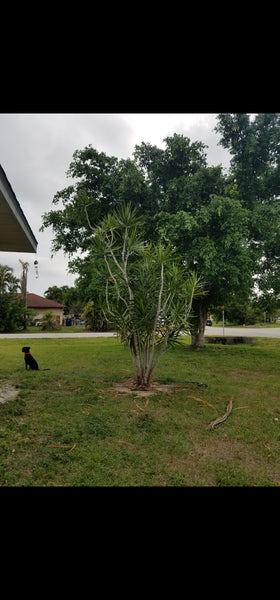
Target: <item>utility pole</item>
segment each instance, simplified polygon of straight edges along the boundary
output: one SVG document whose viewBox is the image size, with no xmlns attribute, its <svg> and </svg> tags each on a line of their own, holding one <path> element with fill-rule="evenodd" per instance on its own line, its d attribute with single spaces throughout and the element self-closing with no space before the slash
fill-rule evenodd
<svg viewBox="0 0 280 600">
<path fill-rule="evenodd" d="M 222 306 L 221 305 L 222 313 L 222 320 L 223 334 L 223 338 L 224 336 L 224 308 L 226 307 Z"/>
<path fill-rule="evenodd" d="M 21 295 L 25 302 L 25 308 L 27 311 L 27 276 L 29 264 L 28 262 L 23 262 L 23 261 L 19 259 L 20 264 L 21 262 L 22 268 L 21 287 Z M 26 312 L 25 314 L 24 325 L 24 329 L 26 329 Z"/>
</svg>

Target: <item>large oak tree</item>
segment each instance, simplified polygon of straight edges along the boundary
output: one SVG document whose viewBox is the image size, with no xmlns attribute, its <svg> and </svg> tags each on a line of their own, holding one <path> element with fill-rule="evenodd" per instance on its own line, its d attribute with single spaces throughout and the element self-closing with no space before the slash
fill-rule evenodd
<svg viewBox="0 0 280 600">
<path fill-rule="evenodd" d="M 231 177 L 237 187 L 241 204 L 250 211 L 249 228 L 249 243 L 256 259 L 254 267 L 255 281 L 265 298 L 265 303 L 269 303 L 269 298 L 275 299 L 280 298 L 280 113 L 262 113 L 251 117 L 247 114 L 241 113 L 226 114 L 219 114 L 216 130 L 221 136 L 220 144 L 227 148 L 232 156 L 231 163 Z"/>
<path fill-rule="evenodd" d="M 70 269 L 79 273 L 81 282 L 93 282 L 91 250 L 92 227 L 123 202 L 139 210 L 143 218 L 143 236 L 148 242 L 170 244 L 181 254 L 182 263 L 190 270 L 196 270 L 205 283 L 208 295 L 193 302 L 194 314 L 192 340 L 194 346 L 202 346 L 207 313 L 210 306 L 233 302 L 236 297 L 245 302 L 252 290 L 256 276 L 262 289 L 279 287 L 279 209 L 278 196 L 280 184 L 279 137 L 279 115 L 257 115 L 252 121 L 247 114 L 230 115 L 224 114 L 218 117 L 217 133 L 221 136 L 221 143 L 233 154 L 229 175 L 225 176 L 221 167 L 207 167 L 205 147 L 201 142 L 191 142 L 189 138 L 176 134 L 165 139 L 165 149 L 145 143 L 136 146 L 133 159 L 119 160 L 89 147 L 75 152 L 67 174 L 76 182 L 55 195 L 53 203 L 56 208 L 43 215 L 43 228 L 51 226 L 54 232 L 53 251 L 63 249 L 70 257 Z M 82 257 L 72 257 L 78 250 L 83 252 Z"/>
</svg>

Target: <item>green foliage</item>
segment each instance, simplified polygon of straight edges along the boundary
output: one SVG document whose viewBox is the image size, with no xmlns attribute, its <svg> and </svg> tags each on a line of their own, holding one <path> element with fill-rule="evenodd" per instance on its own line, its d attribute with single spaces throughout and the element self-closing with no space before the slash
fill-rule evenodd
<svg viewBox="0 0 280 600">
<path fill-rule="evenodd" d="M 0 295 L 0 333 L 8 332 L 11 333 L 18 330 L 23 328 L 25 323 L 25 307 L 23 302 L 17 298 L 10 295 L 10 294 L 5 293 Z"/>
<path fill-rule="evenodd" d="M 19 279 L 16 278 L 13 274 L 13 269 L 6 265 L 0 265 L 0 294 L 8 293 L 12 294 L 16 293 L 19 286 Z"/>
<path fill-rule="evenodd" d="M 252 256 L 247 247 L 246 242 L 248 234 L 248 211 L 242 207 L 238 199 L 234 199 L 229 196 L 220 196 L 212 195 L 208 200 L 206 205 L 202 206 L 196 214 L 191 208 L 189 212 L 181 211 L 175 214 L 171 214 L 164 212 L 159 213 L 156 226 L 161 236 L 168 240 L 172 243 L 183 258 L 189 269 L 196 269 L 205 279 L 208 292 L 207 300 L 209 305 L 225 301 L 231 294 L 243 291 L 245 297 L 252 287 Z"/>
<path fill-rule="evenodd" d="M 63 208 L 49 211 L 43 215 L 42 231 L 48 227 L 52 227 L 54 234 L 52 247 L 54 252 L 61 249 L 70 256 L 77 251 L 87 251 L 91 246 L 92 229 L 103 217 L 121 202 L 133 201 L 141 206 L 145 200 L 146 188 L 144 177 L 136 167 L 132 160 L 119 160 L 114 157 L 108 157 L 105 153 L 96 151 L 91 145 L 82 150 L 75 150 L 67 175 L 75 178 L 76 183 L 56 193 L 53 200 L 54 205 L 62 204 Z M 72 268 L 75 267 L 75 259 L 72 259 Z"/>
<path fill-rule="evenodd" d="M 24 301 L 16 293 L 20 283 L 18 279 L 13 276 L 13 269 L 5 265 L 0 265 L 0 332 L 12 332 L 24 327 L 26 310 Z"/>
<path fill-rule="evenodd" d="M 85 328 L 89 331 L 107 331 L 107 321 L 102 307 L 98 307 L 91 301 L 89 301 L 84 308 L 81 316 L 85 323 Z"/>
<path fill-rule="evenodd" d="M 69 286 L 60 286 L 62 287 L 54 286 L 50 286 L 44 293 L 45 298 L 55 301 L 59 303 L 64 304 L 64 299 L 65 293 L 69 290 Z"/>
<path fill-rule="evenodd" d="M 56 286 L 51 286 L 45 291 L 44 296 L 49 299 L 63 304 L 64 308 L 64 314 L 74 313 L 75 317 L 81 315 L 83 308 L 83 302 L 81 298 L 80 290 L 76 287 L 70 287 L 65 285 L 60 287 Z"/>
<path fill-rule="evenodd" d="M 232 155 L 231 166 L 239 191 L 242 202 L 251 209 L 262 203 L 278 197 L 280 192 L 279 163 L 280 119 L 280 114 L 272 113 L 259 114 L 250 120 L 249 115 L 244 113 L 230 114 L 226 113 L 218 115 L 218 123 L 215 129 L 221 135 L 220 144 L 229 150 Z"/>
<path fill-rule="evenodd" d="M 138 160 L 147 169 L 150 185 L 157 188 L 157 194 L 162 199 L 153 221 L 154 237 L 173 246 L 188 269 L 197 271 L 204 280 L 207 296 L 196 299 L 193 305 L 195 316 L 192 322 L 193 345 L 202 344 L 200 337 L 204 330 L 209 305 L 222 304 L 240 294 L 245 300 L 253 287 L 252 273 L 253 269 L 253 253 L 248 244 L 248 227 L 249 213 L 241 204 L 236 187 L 233 182 L 224 177 L 220 167 L 207 167 L 201 146 L 192 147 L 188 139 L 174 134 L 171 144 L 171 137 L 167 141 L 167 148 L 159 153 L 143 144 L 138 153 Z M 176 164 L 176 168 L 171 168 L 169 163 Z M 159 170 L 159 159 L 163 169 Z M 185 157 L 179 162 L 178 156 Z"/>
<path fill-rule="evenodd" d="M 251 301 L 247 303 L 242 303 L 237 300 L 234 302 L 230 302 L 226 304 L 224 311 L 224 318 L 225 316 L 227 327 L 229 324 L 238 325 L 252 325 L 263 322 L 264 318 L 263 314 L 263 310 L 256 303 Z M 211 315 L 215 316 L 215 321 L 222 322 L 222 310 L 221 306 L 217 306 L 210 309 Z"/>
<path fill-rule="evenodd" d="M 60 325 L 56 322 L 55 314 L 51 311 L 47 311 L 43 316 L 41 320 L 42 321 L 42 325 L 41 327 L 42 331 L 56 331 L 60 329 Z"/>
<path fill-rule="evenodd" d="M 250 211 L 248 245 L 255 257 L 254 266 L 252 272 L 255 276 L 255 283 L 264 294 L 275 293 L 280 297 L 280 269 L 279 265 L 280 249 L 280 151 L 280 114 L 273 113 L 259 114 L 250 120 L 247 114 L 241 113 L 237 114 L 219 114 L 216 131 L 221 134 L 220 144 L 229 149 L 232 155 L 231 166 L 231 175 L 236 183 L 241 204 Z"/>
<path fill-rule="evenodd" d="M 178 134 L 165 138 L 165 148 L 160 148 L 144 142 L 135 148 L 133 160 L 120 160 L 98 152 L 90 146 L 75 152 L 67 175 L 75 179 L 75 184 L 57 193 L 52 203 L 61 207 L 43 215 L 43 227 L 52 227 L 54 234 L 53 251 L 61 249 L 72 256 L 70 266 L 72 271 L 79 274 L 77 286 L 85 301 L 92 300 L 96 303 L 104 299 L 100 282 L 103 276 L 92 268 L 91 246 L 96 224 L 124 202 L 138 209 L 141 215 L 143 239 L 152 244 L 171 245 L 181 257 L 182 264 L 190 271 L 196 270 L 205 282 L 208 295 L 194 303 L 197 325 L 192 342 L 196 344 L 196 337 L 203 334 L 208 306 L 248 301 L 256 283 L 264 295 L 277 294 L 280 299 L 280 156 L 279 152 L 280 132 L 280 114 L 259 114 L 252 118 L 247 114 L 224 114 L 218 115 L 216 131 L 220 136 L 220 142 L 232 155 L 230 173 L 224 176 L 221 166 L 207 167 L 205 145 Z M 72 257 L 77 250 L 87 254 L 81 258 Z"/>
</svg>

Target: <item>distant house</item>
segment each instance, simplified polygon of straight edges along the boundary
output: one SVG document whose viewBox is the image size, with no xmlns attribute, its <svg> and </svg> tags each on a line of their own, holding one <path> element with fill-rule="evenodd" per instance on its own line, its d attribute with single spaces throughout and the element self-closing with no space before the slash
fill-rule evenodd
<svg viewBox="0 0 280 600">
<path fill-rule="evenodd" d="M 35 322 L 41 321 L 42 317 L 48 312 L 54 313 L 57 322 L 60 326 L 63 321 L 63 309 L 64 309 L 63 305 L 57 302 L 35 294 L 31 293 L 27 293 L 27 307 L 36 311 Z"/>
</svg>

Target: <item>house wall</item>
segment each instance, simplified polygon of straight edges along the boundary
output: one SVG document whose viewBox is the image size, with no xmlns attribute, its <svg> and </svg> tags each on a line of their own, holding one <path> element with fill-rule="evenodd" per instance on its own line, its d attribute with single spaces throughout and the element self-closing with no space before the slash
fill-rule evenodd
<svg viewBox="0 0 280 600">
<path fill-rule="evenodd" d="M 55 309 L 47 308 L 37 308 L 39 309 L 34 308 L 33 309 L 36 313 L 34 319 L 35 321 L 38 320 L 40 321 L 44 315 L 48 312 L 52 312 L 54 314 L 57 321 L 60 325 L 62 324 L 63 316 L 63 309 L 59 309 L 53 308 Z"/>
</svg>

